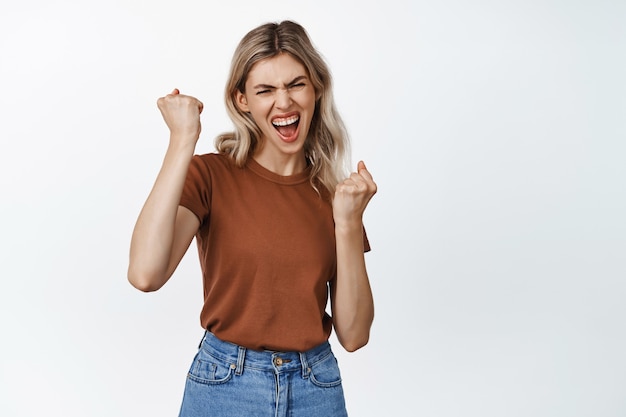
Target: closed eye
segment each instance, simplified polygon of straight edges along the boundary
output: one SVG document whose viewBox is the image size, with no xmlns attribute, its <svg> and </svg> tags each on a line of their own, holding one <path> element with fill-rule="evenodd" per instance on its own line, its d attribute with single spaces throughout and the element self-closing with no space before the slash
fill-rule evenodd
<svg viewBox="0 0 626 417">
<path fill-rule="evenodd" d="M 271 92 L 270 91 L 269 89 L 263 89 L 265 90 L 260 90 L 256 92 L 256 95 L 263 95 Z"/>
<path fill-rule="evenodd" d="M 290 85 L 290 88 L 301 88 L 305 86 L 306 86 L 306 84 L 302 82 L 301 82 L 299 83 L 298 83 Z"/>
</svg>

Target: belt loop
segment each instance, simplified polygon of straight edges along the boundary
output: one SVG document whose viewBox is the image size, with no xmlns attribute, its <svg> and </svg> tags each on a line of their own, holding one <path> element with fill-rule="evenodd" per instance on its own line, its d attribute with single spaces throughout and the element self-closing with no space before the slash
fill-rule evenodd
<svg viewBox="0 0 626 417">
<path fill-rule="evenodd" d="M 246 352 L 246 348 L 239 345 L 238 350 L 238 355 L 237 364 L 235 372 L 235 374 L 239 376 L 243 373 L 244 361 Z"/>
<path fill-rule="evenodd" d="M 299 352 L 300 359 L 302 368 L 302 377 L 303 379 L 307 379 L 309 375 L 310 371 L 307 360 L 306 359 L 306 353 L 302 352 Z"/>
</svg>

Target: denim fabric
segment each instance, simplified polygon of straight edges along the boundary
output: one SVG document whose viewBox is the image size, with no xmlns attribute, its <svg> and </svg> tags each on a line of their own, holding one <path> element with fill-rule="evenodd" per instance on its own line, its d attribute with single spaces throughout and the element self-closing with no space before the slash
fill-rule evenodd
<svg viewBox="0 0 626 417">
<path fill-rule="evenodd" d="M 288 352 L 254 351 L 220 340 L 208 331 L 204 337 L 188 373 L 183 400 L 179 417 L 202 417 L 206 416 L 229 417 L 324 417 L 329 416 L 338 417 L 347 416 L 340 374 L 336 359 L 328 342 L 322 344 L 304 353 Z"/>
</svg>

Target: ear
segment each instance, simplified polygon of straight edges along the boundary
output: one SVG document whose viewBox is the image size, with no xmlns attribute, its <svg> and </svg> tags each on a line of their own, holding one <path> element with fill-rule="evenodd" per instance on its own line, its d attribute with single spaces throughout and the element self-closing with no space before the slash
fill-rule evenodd
<svg viewBox="0 0 626 417">
<path fill-rule="evenodd" d="M 240 110 L 244 112 L 249 112 L 249 110 L 246 96 L 241 91 L 237 90 L 235 93 L 235 101 Z"/>
</svg>

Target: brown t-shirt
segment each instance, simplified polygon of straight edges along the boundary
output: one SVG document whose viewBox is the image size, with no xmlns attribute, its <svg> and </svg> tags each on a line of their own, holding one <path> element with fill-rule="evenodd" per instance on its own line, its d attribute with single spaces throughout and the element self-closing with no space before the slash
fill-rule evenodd
<svg viewBox="0 0 626 417">
<path fill-rule="evenodd" d="M 328 297 L 328 282 L 336 277 L 336 254 L 333 215 L 327 191 L 320 186 L 321 198 L 309 183 L 309 170 L 290 176 L 281 176 L 266 169 L 251 158 L 243 168 L 237 168 L 230 156 L 219 154 L 194 155 L 189 169 L 180 204 L 193 212 L 201 221 L 196 237 L 203 278 L 204 304 L 201 314 L 201 324 L 220 339 L 258 350 L 305 351 L 327 340 L 332 329 L 332 320 L 325 311 Z M 366 236 L 363 249 L 370 250 Z"/>
</svg>

